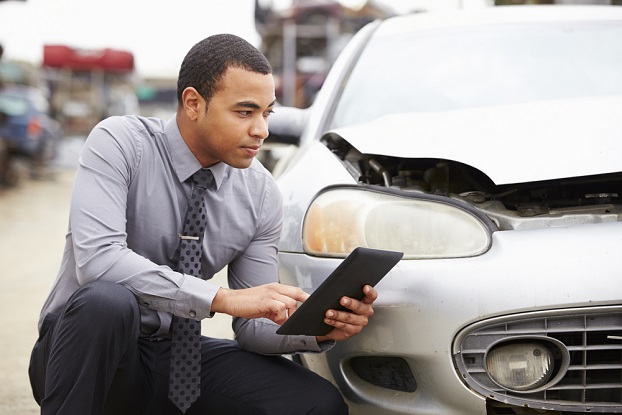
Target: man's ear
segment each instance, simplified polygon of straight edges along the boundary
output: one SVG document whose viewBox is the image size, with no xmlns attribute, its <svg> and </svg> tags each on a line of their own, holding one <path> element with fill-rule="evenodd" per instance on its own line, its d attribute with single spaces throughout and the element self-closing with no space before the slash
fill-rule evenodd
<svg viewBox="0 0 622 415">
<path fill-rule="evenodd" d="M 187 87 L 182 93 L 182 100 L 183 110 L 188 118 L 193 121 L 197 119 L 200 113 L 205 111 L 205 101 L 195 88 L 191 87 Z"/>
</svg>

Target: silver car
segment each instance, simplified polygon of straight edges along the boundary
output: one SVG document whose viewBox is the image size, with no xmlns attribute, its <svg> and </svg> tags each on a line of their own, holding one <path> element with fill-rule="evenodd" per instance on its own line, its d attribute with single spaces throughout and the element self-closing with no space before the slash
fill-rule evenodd
<svg viewBox="0 0 622 415">
<path fill-rule="evenodd" d="M 303 364 L 335 383 L 348 401 L 352 414 L 429 414 L 440 415 L 622 413 L 622 121 L 622 6 L 506 6 L 466 12 L 415 14 L 369 24 L 354 37 L 338 59 L 311 108 L 304 110 L 277 108 L 270 126 L 273 140 L 299 139 L 297 151 L 275 170 L 284 196 L 284 227 L 279 256 L 281 281 L 312 292 L 356 246 L 403 251 L 406 257 L 377 285 L 379 294 L 374 317 L 362 333 L 325 353 L 300 356 Z"/>
</svg>

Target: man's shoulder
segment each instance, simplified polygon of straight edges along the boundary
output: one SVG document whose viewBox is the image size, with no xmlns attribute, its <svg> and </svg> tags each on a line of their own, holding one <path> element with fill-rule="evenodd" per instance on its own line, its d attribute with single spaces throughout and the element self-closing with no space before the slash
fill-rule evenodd
<svg viewBox="0 0 622 415">
<path fill-rule="evenodd" d="M 268 169 L 258 160 L 254 158 L 251 164 L 248 169 L 250 171 L 254 173 L 252 174 L 256 174 L 267 180 L 272 181 L 274 180 L 272 175 Z"/>
<path fill-rule="evenodd" d="M 120 116 L 112 116 L 100 121 L 90 134 L 87 140 L 90 143 L 98 142 L 100 145 L 109 146 L 115 145 L 127 151 L 138 152 L 140 153 L 147 148 L 158 147 L 164 136 L 165 122 L 159 119 L 133 115 L 122 115 Z"/>
<path fill-rule="evenodd" d="M 276 183 L 273 176 L 269 170 L 263 166 L 261 162 L 256 159 L 254 159 L 250 166 L 246 169 L 240 170 L 243 174 L 247 176 L 247 180 L 252 183 L 264 189 L 268 188 L 272 188 L 276 187 Z"/>
<path fill-rule="evenodd" d="M 132 115 L 110 116 L 99 122 L 93 129 L 87 138 L 85 147 L 92 149 L 105 157 L 113 158 L 113 154 L 121 155 L 132 166 L 138 166 L 147 154 L 158 154 L 163 147 L 159 144 L 164 136 L 164 122 L 158 119 Z"/>
<path fill-rule="evenodd" d="M 136 115 L 122 115 L 118 116 L 111 116 L 101 121 L 96 128 L 103 128 L 112 132 L 121 132 L 125 131 L 129 133 L 133 132 L 134 134 L 151 136 L 157 133 L 163 133 L 165 125 L 165 121 L 155 118 Z"/>
</svg>

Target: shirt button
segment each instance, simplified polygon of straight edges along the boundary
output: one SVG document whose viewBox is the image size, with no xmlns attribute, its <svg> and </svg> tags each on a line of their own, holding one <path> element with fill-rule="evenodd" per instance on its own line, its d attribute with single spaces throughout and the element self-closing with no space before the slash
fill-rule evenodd
<svg viewBox="0 0 622 415">
<path fill-rule="evenodd" d="M 189 315 L 189 316 L 193 318 L 196 317 L 196 311 L 194 310 L 190 310 Z"/>
</svg>

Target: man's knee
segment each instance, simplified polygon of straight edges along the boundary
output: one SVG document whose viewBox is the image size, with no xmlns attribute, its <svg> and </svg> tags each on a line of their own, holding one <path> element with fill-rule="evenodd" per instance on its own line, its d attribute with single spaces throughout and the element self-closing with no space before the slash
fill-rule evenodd
<svg viewBox="0 0 622 415">
<path fill-rule="evenodd" d="M 75 292 L 69 300 L 63 316 L 63 320 L 72 319 L 79 322 L 86 328 L 93 330 L 99 329 L 105 332 L 112 330 L 125 329 L 135 330 L 138 326 L 140 314 L 136 298 L 130 290 L 120 284 L 109 282 L 98 282 L 86 284 Z"/>
<path fill-rule="evenodd" d="M 134 376 L 139 358 L 137 340 L 139 335 L 140 315 L 136 299 L 128 289 L 118 284 L 107 282 L 94 282 L 81 287 L 72 295 L 63 311 L 56 319 L 52 326 L 37 343 L 33 351 L 29 373 L 35 398 L 41 405 L 43 413 L 62 413 L 61 407 L 69 407 L 73 413 L 102 413 L 103 406 L 112 390 L 113 382 L 125 382 L 119 379 L 128 376 Z"/>
<path fill-rule="evenodd" d="M 298 394 L 297 399 L 301 399 L 304 403 L 303 407 L 308 408 L 306 415 L 347 415 L 349 412 L 348 407 L 342 395 L 337 387 L 331 382 L 306 368 L 303 368 L 299 374 L 304 384 L 304 394 Z"/>
<path fill-rule="evenodd" d="M 348 407 L 338 389 L 328 381 L 321 387 L 321 392 L 316 395 L 313 407 L 307 414 L 310 415 L 347 415 L 349 412 Z"/>
</svg>

